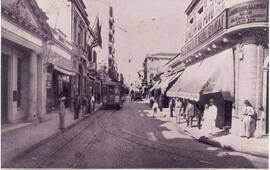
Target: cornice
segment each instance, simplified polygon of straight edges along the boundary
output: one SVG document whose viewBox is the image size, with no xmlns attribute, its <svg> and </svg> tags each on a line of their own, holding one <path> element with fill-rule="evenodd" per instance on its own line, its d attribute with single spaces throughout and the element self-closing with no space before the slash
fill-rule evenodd
<svg viewBox="0 0 270 170">
<path fill-rule="evenodd" d="M 6 7 L 2 5 L 1 10 L 2 10 L 1 14 L 11 21 L 15 24 L 20 26 L 26 30 L 30 32 L 44 40 L 47 40 L 51 38 L 51 35 L 47 33 L 45 33 L 42 29 L 37 27 L 30 23 L 25 19 L 17 14 L 16 15 L 13 11 Z"/>
</svg>

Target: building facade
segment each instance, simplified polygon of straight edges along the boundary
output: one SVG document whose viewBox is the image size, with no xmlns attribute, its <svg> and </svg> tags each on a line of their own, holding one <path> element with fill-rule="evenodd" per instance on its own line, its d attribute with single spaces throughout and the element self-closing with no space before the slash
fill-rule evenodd
<svg viewBox="0 0 270 170">
<path fill-rule="evenodd" d="M 148 86 L 153 85 L 153 83 L 157 80 L 153 80 L 155 76 L 163 72 L 163 66 L 170 60 L 175 56 L 178 54 L 170 53 L 157 53 L 155 54 L 147 54 L 147 55 L 143 63 L 144 77 L 142 81 L 143 84 Z"/>
<path fill-rule="evenodd" d="M 199 74 L 189 73 L 189 77 L 197 77 L 200 82 L 193 80 L 187 81 L 191 85 L 180 83 L 182 90 L 171 94 L 171 96 L 176 96 L 197 101 L 202 99 L 203 94 L 211 94 L 218 93 L 222 94 L 223 101 L 218 103 L 220 110 L 221 126 L 231 126 L 231 132 L 237 135 L 241 135 L 240 121 L 243 110 L 244 100 L 249 100 L 254 108 L 257 115 L 253 122 L 253 134 L 256 136 L 257 131 L 262 130 L 263 134 L 268 133 L 268 76 L 269 65 L 268 67 L 269 45 L 268 38 L 269 34 L 268 17 L 269 2 L 262 0 L 255 0 L 251 1 L 247 0 L 238 1 L 228 0 L 193 0 L 186 10 L 187 18 L 187 28 L 185 44 L 181 49 L 181 55 L 173 61 L 171 65 L 179 65 L 176 69 L 181 66 L 185 68 L 184 72 L 196 72 L 200 71 L 210 76 L 208 78 Z M 192 84 L 201 83 L 201 87 L 195 87 L 200 90 L 192 91 Z M 265 121 L 261 125 L 258 123 L 262 117 L 266 117 Z M 265 109 L 261 116 L 260 108 Z M 218 64 L 220 68 L 215 68 Z M 235 105 L 235 110 L 232 106 Z M 179 78 L 185 80 L 184 78 Z"/>
<path fill-rule="evenodd" d="M 1 29 L 2 37 L 1 70 L 1 93 L 2 91 L 1 100 L 1 112 L 2 124 L 11 123 L 37 121 L 42 115 L 46 113 L 46 88 L 45 84 L 46 80 L 46 68 L 43 64 L 47 57 L 47 42 L 51 39 L 52 34 L 46 20 L 49 18 L 40 9 L 35 0 L 17 0 L 13 1 L 3 0 L 1 2 L 2 22 Z"/>
<path fill-rule="evenodd" d="M 61 96 L 66 98 L 66 104 L 67 109 L 72 107 L 72 103 L 71 99 L 74 98 L 75 92 L 74 83 L 76 72 L 75 68 L 73 67 L 72 56 L 73 58 L 72 49 L 72 44 L 66 40 L 66 35 L 59 29 L 51 29 L 53 34 L 53 38 L 48 45 L 48 56 L 45 62 L 47 66 L 47 73 L 46 78 L 47 76 L 46 85 L 47 92 L 46 105 L 47 113 L 59 109 L 60 101 Z"/>
</svg>

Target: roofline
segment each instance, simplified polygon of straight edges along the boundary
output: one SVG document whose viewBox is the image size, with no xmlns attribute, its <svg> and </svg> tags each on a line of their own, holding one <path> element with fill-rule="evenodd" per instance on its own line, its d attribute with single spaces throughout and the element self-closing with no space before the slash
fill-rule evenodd
<svg viewBox="0 0 270 170">
<path fill-rule="evenodd" d="M 186 14 L 189 15 L 192 9 L 195 9 L 193 8 L 197 5 L 200 0 L 192 0 L 192 1 L 189 5 L 185 11 Z"/>
<path fill-rule="evenodd" d="M 177 54 L 177 55 L 173 57 L 170 61 L 168 61 L 165 65 L 169 64 L 171 62 L 180 55 L 182 54 L 180 53 Z"/>
</svg>

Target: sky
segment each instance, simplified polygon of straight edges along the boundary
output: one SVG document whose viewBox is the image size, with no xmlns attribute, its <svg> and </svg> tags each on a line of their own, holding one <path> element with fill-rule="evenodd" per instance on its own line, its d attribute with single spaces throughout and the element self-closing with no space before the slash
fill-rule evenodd
<svg viewBox="0 0 270 170">
<path fill-rule="evenodd" d="M 143 69 L 142 64 L 146 54 L 150 54 L 162 52 L 171 53 L 179 53 L 182 45 L 184 41 L 184 37 L 186 29 L 186 14 L 184 12 L 191 0 L 83 0 L 86 6 L 91 5 L 91 3 L 103 3 L 110 4 L 113 8 L 115 23 L 115 32 L 114 36 L 115 42 L 114 46 L 115 48 L 115 52 L 116 62 L 118 66 L 118 71 L 124 74 L 125 82 L 129 81 L 134 82 L 135 80 L 139 81 L 137 71 L 142 70 Z M 51 22 L 55 23 L 56 14 L 55 14 L 58 9 L 52 9 L 52 1 L 66 1 L 64 0 L 41 0 L 37 0 L 42 9 L 47 13 L 49 12 L 52 17 Z M 99 9 L 94 9 L 89 12 L 88 13 L 91 26 L 99 12 L 100 13 Z M 62 21 L 60 20 L 58 24 Z"/>
<path fill-rule="evenodd" d="M 181 43 L 183 43 L 186 27 L 186 16 L 184 11 L 190 2 L 190 0 L 115 0 L 110 2 L 114 10 L 115 26 L 116 24 L 115 41 L 116 57 L 120 72 L 124 74 L 125 80 L 130 80 L 132 82 L 138 78 L 137 71 L 144 69 L 142 66 L 143 61 L 147 54 L 163 52 L 174 53 L 179 53 L 181 48 Z M 117 26 L 124 28 L 127 32 L 122 31 L 121 29 L 117 29 Z M 128 63 L 129 59 L 131 59 L 131 63 Z"/>
</svg>

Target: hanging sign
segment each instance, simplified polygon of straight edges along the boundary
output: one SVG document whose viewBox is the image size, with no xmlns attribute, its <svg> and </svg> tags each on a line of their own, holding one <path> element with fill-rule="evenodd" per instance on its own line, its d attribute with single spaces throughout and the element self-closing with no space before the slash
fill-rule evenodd
<svg viewBox="0 0 270 170">
<path fill-rule="evenodd" d="M 242 24 L 258 22 L 267 22 L 268 20 L 268 12 L 267 14 L 268 8 L 268 2 L 266 1 L 251 1 L 243 3 L 237 5 L 233 7 L 228 10 L 228 27 L 230 27 Z"/>
</svg>

